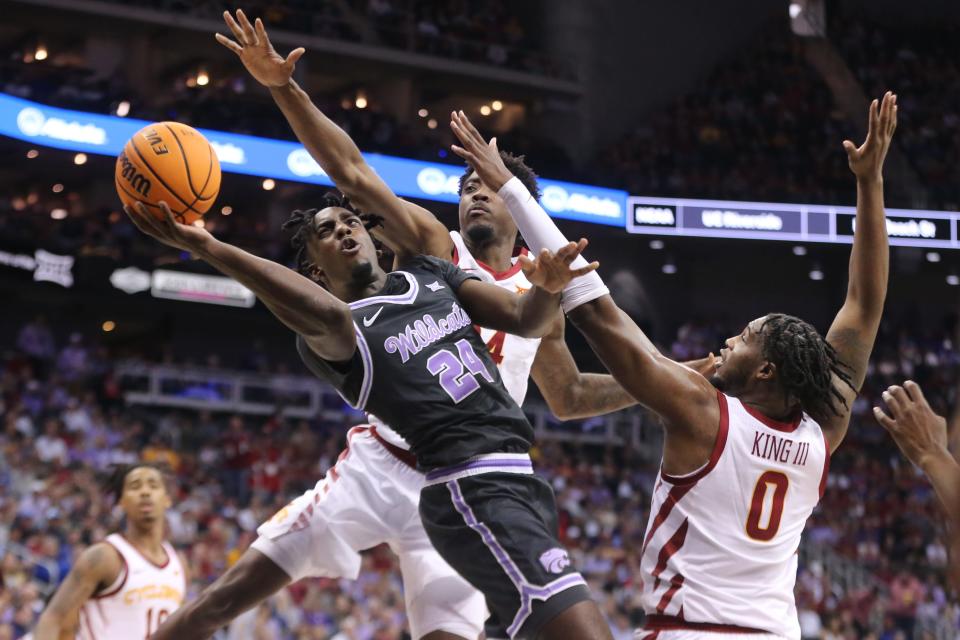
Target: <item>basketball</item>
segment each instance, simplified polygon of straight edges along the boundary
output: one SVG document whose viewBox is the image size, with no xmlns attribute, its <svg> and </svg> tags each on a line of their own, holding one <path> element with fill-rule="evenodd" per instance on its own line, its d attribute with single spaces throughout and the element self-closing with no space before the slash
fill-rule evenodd
<svg viewBox="0 0 960 640">
<path fill-rule="evenodd" d="M 214 203 L 219 191 L 221 180 L 221 169 L 215 151 L 203 135 L 191 127 L 177 122 L 161 122 L 146 126 L 133 135 L 117 158 L 115 170 L 115 183 L 119 197 L 124 205 L 131 206 L 138 202 L 143 203 L 152 214 L 162 219 L 163 214 L 157 203 L 166 201 L 178 222 L 190 224 L 204 215 Z"/>
</svg>

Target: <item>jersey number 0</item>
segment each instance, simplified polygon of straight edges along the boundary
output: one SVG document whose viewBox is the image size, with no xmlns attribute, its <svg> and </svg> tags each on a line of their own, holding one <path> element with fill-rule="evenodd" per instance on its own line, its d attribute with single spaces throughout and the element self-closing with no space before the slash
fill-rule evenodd
<svg viewBox="0 0 960 640">
<path fill-rule="evenodd" d="M 765 471 L 758 479 L 751 500 L 750 510 L 746 522 L 746 531 L 748 536 L 755 540 L 765 542 L 769 541 L 775 536 L 779 529 L 784 508 L 785 497 L 789 483 L 788 477 L 780 471 Z M 771 487 L 773 492 L 769 514 L 765 524 L 762 525 L 767 493 Z"/>
</svg>

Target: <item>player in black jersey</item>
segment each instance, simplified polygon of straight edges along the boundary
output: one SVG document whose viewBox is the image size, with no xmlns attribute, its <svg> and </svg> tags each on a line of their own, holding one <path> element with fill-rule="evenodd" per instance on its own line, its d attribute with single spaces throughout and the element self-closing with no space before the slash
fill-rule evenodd
<svg viewBox="0 0 960 640">
<path fill-rule="evenodd" d="M 528 452 L 533 429 L 501 383 L 497 369 L 472 325 L 476 323 L 527 337 L 546 333 L 559 310 L 559 292 L 573 278 L 595 270 L 597 263 L 571 270 L 586 241 L 523 260 L 523 269 L 534 287 L 522 297 L 481 282 L 443 260 L 422 256 L 406 257 L 401 270 L 387 275 L 378 264 L 376 248 L 358 213 L 344 203 L 314 212 L 302 264 L 308 277 L 219 241 L 202 228 L 177 223 L 166 205 L 161 205 L 166 219 L 157 221 L 142 205 L 125 211 L 139 229 L 165 244 L 190 252 L 251 289 L 280 321 L 298 334 L 298 348 L 316 373 L 330 380 L 350 404 L 384 417 L 407 440 L 431 483 L 421 495 L 421 514 L 430 539 L 444 558 L 482 592 L 501 620 L 509 620 L 512 638 L 611 638 L 610 633 L 583 580 L 571 565 L 557 538 L 556 507 L 550 487 L 533 475 Z M 199 608 L 187 608 L 169 620 L 167 637 L 175 619 L 183 637 L 206 637 L 220 621 L 193 615 Z M 259 593 L 235 593 L 253 604 Z M 265 571 L 280 571 L 262 556 Z"/>
</svg>

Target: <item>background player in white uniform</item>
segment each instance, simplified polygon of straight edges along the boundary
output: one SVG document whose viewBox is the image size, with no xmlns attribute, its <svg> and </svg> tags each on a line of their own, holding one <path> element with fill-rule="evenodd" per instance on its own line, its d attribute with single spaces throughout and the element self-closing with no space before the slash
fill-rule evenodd
<svg viewBox="0 0 960 640">
<path fill-rule="evenodd" d="M 817 503 L 829 453 L 844 440 L 857 390 L 864 379 L 886 296 L 889 255 L 883 201 L 882 167 L 896 124 L 896 96 L 888 92 L 881 103 L 871 103 L 867 139 L 859 148 L 847 140 L 843 145 L 857 182 L 857 215 L 846 300 L 824 339 L 804 320 L 774 313 L 752 321 L 739 336 L 728 340 L 710 382 L 654 351 L 637 326 L 615 305 L 595 273 L 574 280 L 565 288 L 563 307 L 613 374 L 640 402 L 662 416 L 666 434 L 660 477 L 655 492 L 642 561 L 645 609 L 649 617 L 642 638 L 692 638 L 720 632 L 754 638 L 757 630 L 773 637 L 800 638 L 793 594 L 796 565 L 792 555 L 798 548 L 803 524 Z M 564 244 L 563 235 L 527 190 L 506 169 L 494 142 L 488 144 L 462 112 L 453 114 L 451 125 L 462 145 L 453 147 L 504 199 L 526 240 L 535 251 Z"/>
<path fill-rule="evenodd" d="M 41 616 L 33 636 L 35 640 L 58 640 L 75 637 L 81 640 L 124 640 L 149 637 L 169 615 L 181 605 L 186 594 L 187 578 L 184 565 L 172 546 L 164 539 L 166 510 L 172 505 L 162 472 L 149 464 L 117 468 L 110 482 L 126 517 L 125 528 L 83 551 Z"/>
<path fill-rule="evenodd" d="M 371 416 L 373 424 L 355 427 L 347 434 L 348 446 L 324 479 L 259 528 L 259 538 L 235 566 L 163 627 L 156 638 L 202 638 L 290 582 L 309 576 L 356 578 L 360 565 L 360 551 L 387 542 L 399 557 L 411 636 L 433 640 L 456 637 L 472 640 L 480 635 L 487 614 L 483 596 L 465 581 L 433 549 L 422 526 L 418 510 L 419 494 L 425 481 L 401 436 Z M 253 76 L 269 88 L 304 145 L 356 206 L 365 211 L 385 211 L 384 201 L 401 202 L 370 169 L 349 137 L 314 107 L 307 96 L 290 80 L 297 51 L 285 60 L 274 52 L 259 20 L 254 28 L 240 11 L 236 20 L 224 14 L 237 42 L 218 35 L 218 41 L 237 53 Z M 531 288 L 515 256 L 517 229 L 502 204 L 492 205 L 497 196 L 474 180 L 464 182 L 460 224 L 468 239 L 447 230 L 432 214 L 409 203 L 411 220 L 385 217 L 379 235 L 387 244 L 409 254 L 420 253 L 453 259 L 470 274 L 519 294 Z M 562 315 L 553 330 L 541 341 L 485 330 L 482 335 L 499 367 L 508 391 L 519 405 L 523 402 L 531 370 L 551 408 L 562 420 L 605 413 L 636 403 L 609 375 L 580 374 L 564 342 Z M 536 185 L 534 173 L 517 158 L 515 166 Z M 478 244 L 469 239 L 470 229 L 480 229 Z"/>
</svg>

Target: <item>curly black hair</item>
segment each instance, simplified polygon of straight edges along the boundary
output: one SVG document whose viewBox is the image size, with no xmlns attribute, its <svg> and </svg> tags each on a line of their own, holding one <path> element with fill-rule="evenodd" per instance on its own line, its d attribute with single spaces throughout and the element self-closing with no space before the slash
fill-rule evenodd
<svg viewBox="0 0 960 640">
<path fill-rule="evenodd" d="M 534 197 L 539 202 L 541 195 L 538 181 L 538 177 L 531 167 L 526 164 L 524 155 L 515 155 L 506 151 L 500 150 L 500 156 L 508 170 L 521 181 L 521 182 Z M 462 195 L 466 181 L 473 172 L 471 167 L 467 166 L 459 179 L 458 195 Z"/>
<path fill-rule="evenodd" d="M 102 485 L 105 491 L 112 496 L 115 502 L 119 502 L 122 496 L 126 477 L 133 471 L 140 468 L 147 468 L 155 470 L 162 476 L 165 488 L 169 493 L 169 488 L 167 485 L 170 475 L 170 470 L 164 465 L 158 463 L 143 461 L 130 464 L 115 464 L 108 468 L 106 476 L 102 479 Z"/>
<path fill-rule="evenodd" d="M 311 264 L 306 251 L 307 240 L 314 231 L 313 222 L 315 215 L 321 210 L 332 207 L 343 208 L 357 215 L 361 220 L 368 231 L 382 223 L 383 218 L 377 214 L 365 213 L 355 208 L 346 196 L 337 191 L 332 190 L 325 193 L 321 198 L 316 208 L 301 210 L 294 210 L 282 226 L 282 231 L 294 230 L 290 242 L 295 251 L 295 260 L 296 270 L 301 274 L 309 277 L 309 273 Z M 375 239 L 375 244 L 379 250 L 380 246 Z"/>
<path fill-rule="evenodd" d="M 780 383 L 789 396 L 796 397 L 802 410 L 818 420 L 841 415 L 838 402 L 847 409 L 847 402 L 832 380 L 834 375 L 856 392 L 849 366 L 842 362 L 834 349 L 817 331 L 813 326 L 797 317 L 781 313 L 774 313 L 767 316 L 760 327 L 763 357 L 776 365 Z"/>
</svg>

